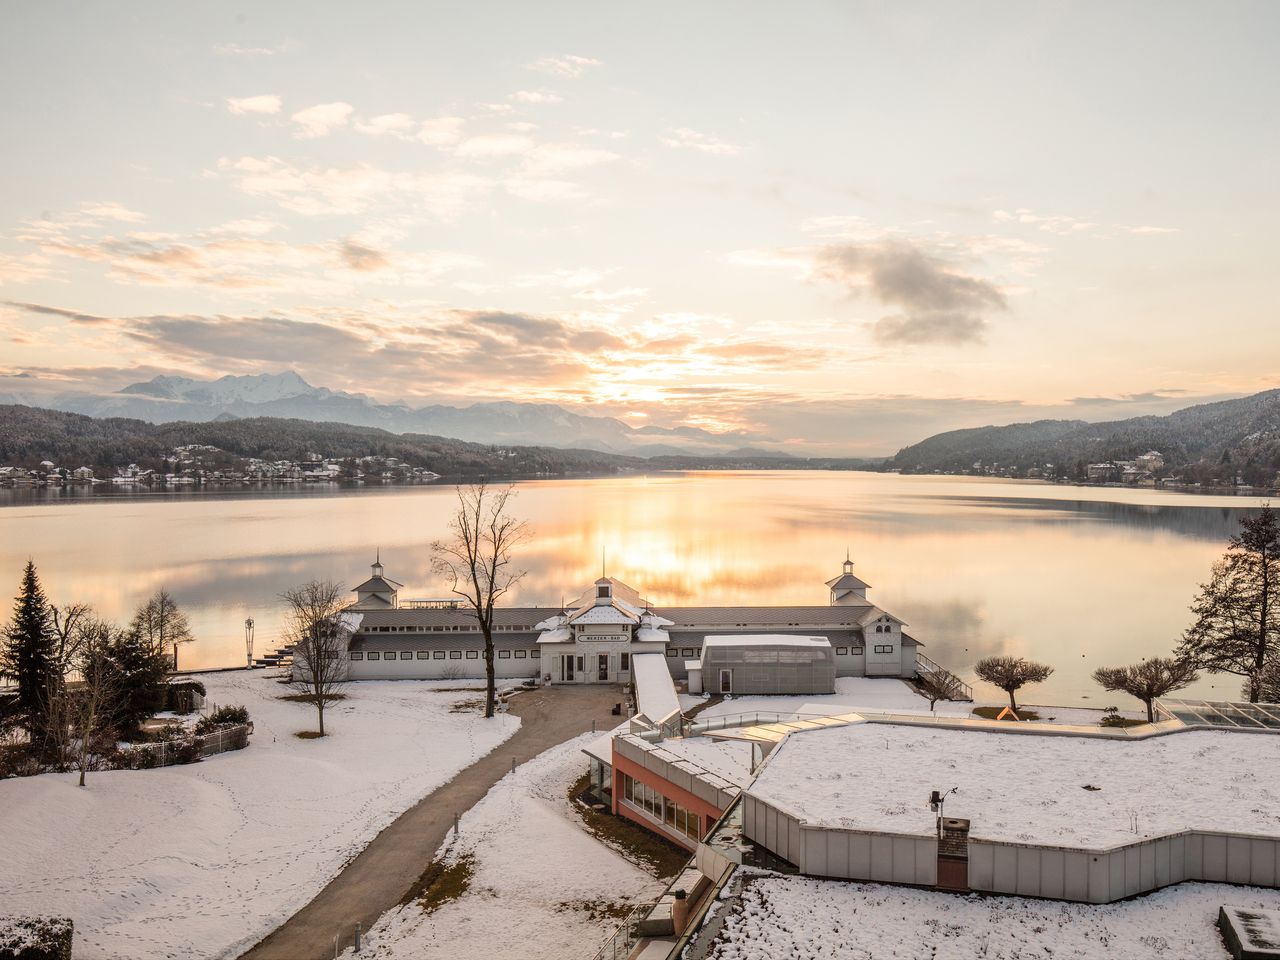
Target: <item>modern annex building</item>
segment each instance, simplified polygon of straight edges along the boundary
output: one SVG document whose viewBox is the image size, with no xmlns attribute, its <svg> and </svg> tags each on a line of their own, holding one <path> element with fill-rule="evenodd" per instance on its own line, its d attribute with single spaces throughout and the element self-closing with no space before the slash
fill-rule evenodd
<svg viewBox="0 0 1280 960">
<path fill-rule="evenodd" d="M 642 669 L 636 658 L 660 658 L 673 679 L 692 679 L 709 693 L 819 692 L 837 676 L 913 677 L 927 662 L 919 651 L 921 644 L 902 630 L 907 624 L 867 599 L 868 585 L 853 573 L 853 562 L 845 560 L 842 573 L 828 582 L 828 604 L 797 606 L 654 606 L 629 585 L 605 576 L 565 607 L 500 607 L 494 612 L 495 674 L 502 679 L 536 678 L 545 683 L 631 683 Z M 402 600 L 402 585 L 386 576 L 381 562 L 373 563 L 371 577 L 354 589 L 356 599 L 343 616 L 347 628 L 344 652 L 349 679 L 439 679 L 482 677 L 484 641 L 473 614 L 457 600 Z"/>
</svg>

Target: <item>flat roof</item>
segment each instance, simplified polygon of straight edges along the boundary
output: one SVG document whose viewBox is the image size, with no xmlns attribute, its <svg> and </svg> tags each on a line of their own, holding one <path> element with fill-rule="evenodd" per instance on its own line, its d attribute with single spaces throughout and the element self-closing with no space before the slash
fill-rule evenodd
<svg viewBox="0 0 1280 960">
<path fill-rule="evenodd" d="M 674 683 L 666 663 L 666 656 L 660 652 L 631 654 L 632 675 L 636 687 L 639 712 L 656 724 L 675 712 L 679 712 L 680 706 Z"/>
<path fill-rule="evenodd" d="M 1217 830 L 1280 836 L 1280 820 L 1271 801 L 1280 797 L 1280 739 L 1222 730 L 1192 730 L 1136 741 L 1064 736 L 1025 735 L 875 723 L 863 723 L 789 736 L 775 751 L 748 793 L 808 825 L 931 836 L 936 824 L 926 802 L 932 790 L 959 789 L 946 800 L 946 815 L 971 819 L 971 838 L 1081 848 L 1100 848 L 1190 829 Z"/>
<path fill-rule="evenodd" d="M 703 642 L 704 647 L 775 646 L 814 647 L 828 648 L 832 645 L 826 636 L 814 636 L 783 634 L 726 634 L 706 637 Z"/>
</svg>

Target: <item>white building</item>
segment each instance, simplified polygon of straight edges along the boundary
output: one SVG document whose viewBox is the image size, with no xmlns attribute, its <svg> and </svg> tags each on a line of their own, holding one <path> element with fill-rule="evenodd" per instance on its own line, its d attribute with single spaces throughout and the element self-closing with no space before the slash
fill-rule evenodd
<svg viewBox="0 0 1280 960">
<path fill-rule="evenodd" d="M 759 636 L 824 638 L 829 642 L 836 676 L 914 677 L 918 670 L 919 642 L 904 632 L 905 623 L 865 598 L 869 586 L 853 574 L 853 562 L 846 560 L 842 574 L 828 582 L 829 602 L 822 605 L 776 606 L 654 606 L 631 587 L 611 577 L 603 577 L 562 609 L 542 607 L 501 607 L 494 610 L 495 673 L 501 679 L 537 678 L 548 684 L 631 682 L 635 656 L 661 654 L 672 677 L 685 680 L 690 662 L 699 662 L 707 637 Z M 357 600 L 348 609 L 345 658 L 351 679 L 400 678 L 479 678 L 484 676 L 484 640 L 473 613 L 455 600 L 400 600 L 402 585 L 386 576 L 381 562 L 373 563 L 371 577 L 355 589 Z M 713 681 L 718 692 L 724 684 L 718 672 Z"/>
</svg>

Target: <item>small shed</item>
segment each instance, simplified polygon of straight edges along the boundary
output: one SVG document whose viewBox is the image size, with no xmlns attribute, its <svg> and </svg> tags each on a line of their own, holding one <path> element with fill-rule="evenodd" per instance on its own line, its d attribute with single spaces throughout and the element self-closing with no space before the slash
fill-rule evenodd
<svg viewBox="0 0 1280 960">
<path fill-rule="evenodd" d="M 702 685 L 705 691 L 714 694 L 755 695 L 821 695 L 835 693 L 835 656 L 830 640 L 822 636 L 778 634 L 716 635 L 705 637 L 700 661 Z"/>
</svg>

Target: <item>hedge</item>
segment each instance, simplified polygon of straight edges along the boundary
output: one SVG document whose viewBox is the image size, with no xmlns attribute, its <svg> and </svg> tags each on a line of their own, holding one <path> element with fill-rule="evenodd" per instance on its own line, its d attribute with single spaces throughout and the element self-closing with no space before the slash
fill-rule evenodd
<svg viewBox="0 0 1280 960">
<path fill-rule="evenodd" d="M 0 960 L 72 960 L 73 921 L 67 917 L 0 917 Z"/>
</svg>

